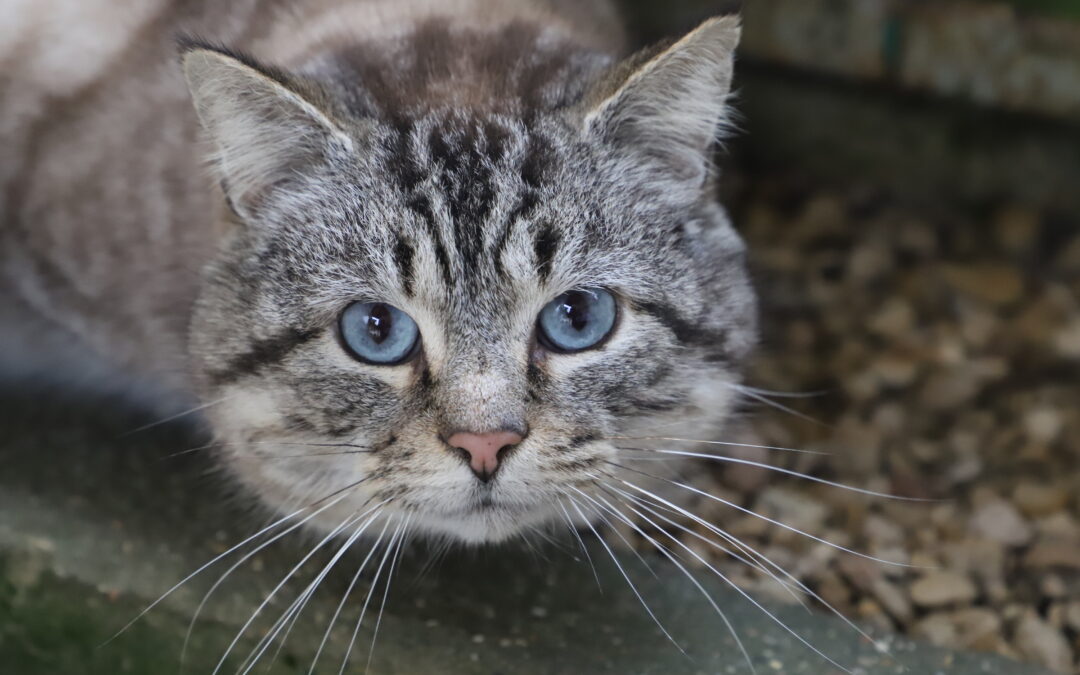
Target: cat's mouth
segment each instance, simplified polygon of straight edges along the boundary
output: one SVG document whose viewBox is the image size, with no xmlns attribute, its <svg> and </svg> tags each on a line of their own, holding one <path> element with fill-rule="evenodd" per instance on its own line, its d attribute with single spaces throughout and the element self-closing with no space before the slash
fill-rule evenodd
<svg viewBox="0 0 1080 675">
<path fill-rule="evenodd" d="M 479 513 L 500 512 L 505 512 L 509 511 L 518 512 L 522 510 L 521 506 L 498 501 L 489 497 L 485 497 L 475 501 L 465 509 L 465 513 L 472 515 Z"/>
<path fill-rule="evenodd" d="M 506 515 L 519 514 L 530 510 L 528 507 L 518 502 L 512 502 L 495 498 L 488 490 L 460 508 L 452 515 L 467 517 L 474 517 L 478 515 L 489 515 L 493 514 Z"/>
</svg>

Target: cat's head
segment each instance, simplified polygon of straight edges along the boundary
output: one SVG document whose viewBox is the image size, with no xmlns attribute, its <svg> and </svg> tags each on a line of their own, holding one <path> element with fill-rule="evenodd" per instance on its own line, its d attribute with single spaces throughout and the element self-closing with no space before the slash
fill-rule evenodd
<svg viewBox="0 0 1080 675">
<path fill-rule="evenodd" d="M 385 513 L 406 514 L 423 531 L 471 542 L 500 540 L 564 515 L 564 497 L 616 471 L 623 437 L 714 434 L 730 412 L 738 370 L 755 337 L 755 302 L 745 274 L 743 246 L 715 200 L 711 158 L 729 90 L 738 23 L 712 19 L 682 40 L 614 66 L 599 54 L 572 54 L 552 39 L 537 34 L 521 61 L 505 68 L 506 89 L 478 99 L 475 91 L 446 91 L 455 79 L 417 61 L 415 44 L 391 56 L 357 53 L 324 56 L 298 72 L 283 72 L 207 46 L 189 45 L 184 68 L 232 217 L 221 251 L 205 277 L 192 328 L 191 350 L 194 373 L 231 471 L 277 509 L 334 503 L 312 520 L 328 530 L 378 504 Z M 389 72 L 405 78 L 396 92 Z"/>
</svg>

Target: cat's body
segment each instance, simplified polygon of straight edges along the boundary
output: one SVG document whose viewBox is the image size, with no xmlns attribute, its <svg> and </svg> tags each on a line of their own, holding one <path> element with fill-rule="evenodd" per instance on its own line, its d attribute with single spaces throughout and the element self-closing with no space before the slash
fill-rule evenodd
<svg viewBox="0 0 1080 675">
<path fill-rule="evenodd" d="M 275 509 L 325 504 L 312 522 L 327 530 L 357 526 L 361 512 L 467 541 L 498 540 L 559 517 L 586 521 L 598 506 L 579 502 L 603 475 L 610 476 L 626 435 L 707 438 L 722 427 L 732 404 L 739 365 L 754 339 L 754 302 L 744 274 L 742 245 L 714 200 L 710 155 L 730 81 L 737 22 L 716 19 L 670 48 L 617 63 L 623 38 L 608 4 L 575 0 L 355 0 L 147 2 L 24 0 L 0 33 L 0 310 L 6 359 L 22 362 L 30 351 L 55 368 L 96 359 L 202 398 L 231 472 Z M 349 355 L 339 319 L 344 308 L 361 302 L 392 304 L 413 318 L 422 337 L 408 360 L 384 367 Z M 536 316 L 555 299 L 581 288 L 609 291 L 619 304 L 610 335 L 573 354 L 543 346 Z M 500 472 L 473 475 L 481 449 L 455 437 L 490 439 L 496 432 L 514 440 L 486 460 Z M 182 73 L 175 35 L 198 36 L 185 42 Z M 318 452 L 328 446 L 357 448 L 351 453 Z"/>
</svg>

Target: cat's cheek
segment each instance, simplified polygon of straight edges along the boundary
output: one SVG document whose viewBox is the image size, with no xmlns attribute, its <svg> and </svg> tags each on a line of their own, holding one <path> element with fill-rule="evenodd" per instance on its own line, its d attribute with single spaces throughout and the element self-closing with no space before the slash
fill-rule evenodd
<svg viewBox="0 0 1080 675">
<path fill-rule="evenodd" d="M 277 509 L 295 499 L 297 494 L 329 493 L 361 475 L 368 469 L 360 460 L 363 456 L 351 457 L 305 457 L 306 444 L 326 442 L 322 436 L 296 430 L 290 412 L 295 406 L 292 393 L 286 388 L 261 379 L 252 383 L 231 385 L 216 392 L 217 398 L 207 402 L 207 412 L 219 447 L 218 456 L 227 470 L 271 508 Z"/>
<path fill-rule="evenodd" d="M 720 374 L 711 374 L 707 377 L 703 377 L 695 383 L 689 393 L 688 402 L 693 414 L 698 418 L 700 426 L 706 428 L 718 426 L 729 416 L 737 396 L 738 380 L 726 373 Z M 696 436 L 704 439 L 709 436 Z"/>
<path fill-rule="evenodd" d="M 362 457 L 324 457 L 317 454 L 306 457 L 296 451 L 306 444 L 300 439 L 277 436 L 271 440 L 223 442 L 219 456 L 224 468 L 246 492 L 245 496 L 280 515 L 301 507 L 318 506 L 309 512 L 308 526 L 326 533 L 339 526 L 342 521 L 371 501 L 373 491 L 360 480 L 373 474 L 372 465 Z"/>
<path fill-rule="evenodd" d="M 228 436 L 243 429 L 260 430 L 282 426 L 283 420 L 280 402 L 281 394 L 264 385 L 258 386 L 231 385 L 218 392 L 217 403 L 210 402 L 211 416 L 215 423 L 216 430 Z"/>
<path fill-rule="evenodd" d="M 710 377 L 703 377 L 696 382 L 690 390 L 686 405 L 668 415 L 665 422 L 673 435 L 688 439 L 723 439 L 723 433 L 729 426 L 731 412 L 737 397 L 735 382 L 727 379 L 726 375 L 714 375 Z M 700 449 L 707 451 L 707 447 Z"/>
</svg>

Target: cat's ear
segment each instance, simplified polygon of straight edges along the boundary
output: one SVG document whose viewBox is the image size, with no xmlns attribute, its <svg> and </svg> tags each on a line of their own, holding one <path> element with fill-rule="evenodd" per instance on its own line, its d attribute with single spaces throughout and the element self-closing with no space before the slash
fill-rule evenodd
<svg viewBox="0 0 1080 675">
<path fill-rule="evenodd" d="M 195 43 L 182 45 L 182 66 L 199 119 L 214 147 L 212 159 L 231 205 L 242 216 L 250 214 L 273 187 L 335 154 L 352 150 L 352 140 L 331 117 L 313 102 L 314 96 L 308 95 L 285 74 L 258 64 L 251 59 L 206 45 Z"/>
<path fill-rule="evenodd" d="M 659 160 L 678 179 L 700 187 L 709 174 L 713 149 L 726 115 L 726 102 L 731 86 L 734 52 L 740 37 L 740 20 L 733 16 L 708 20 L 686 36 L 665 48 L 643 53 L 629 59 L 615 75 L 593 98 L 595 102 L 584 118 L 587 133 L 596 134 L 604 141 Z"/>
</svg>

